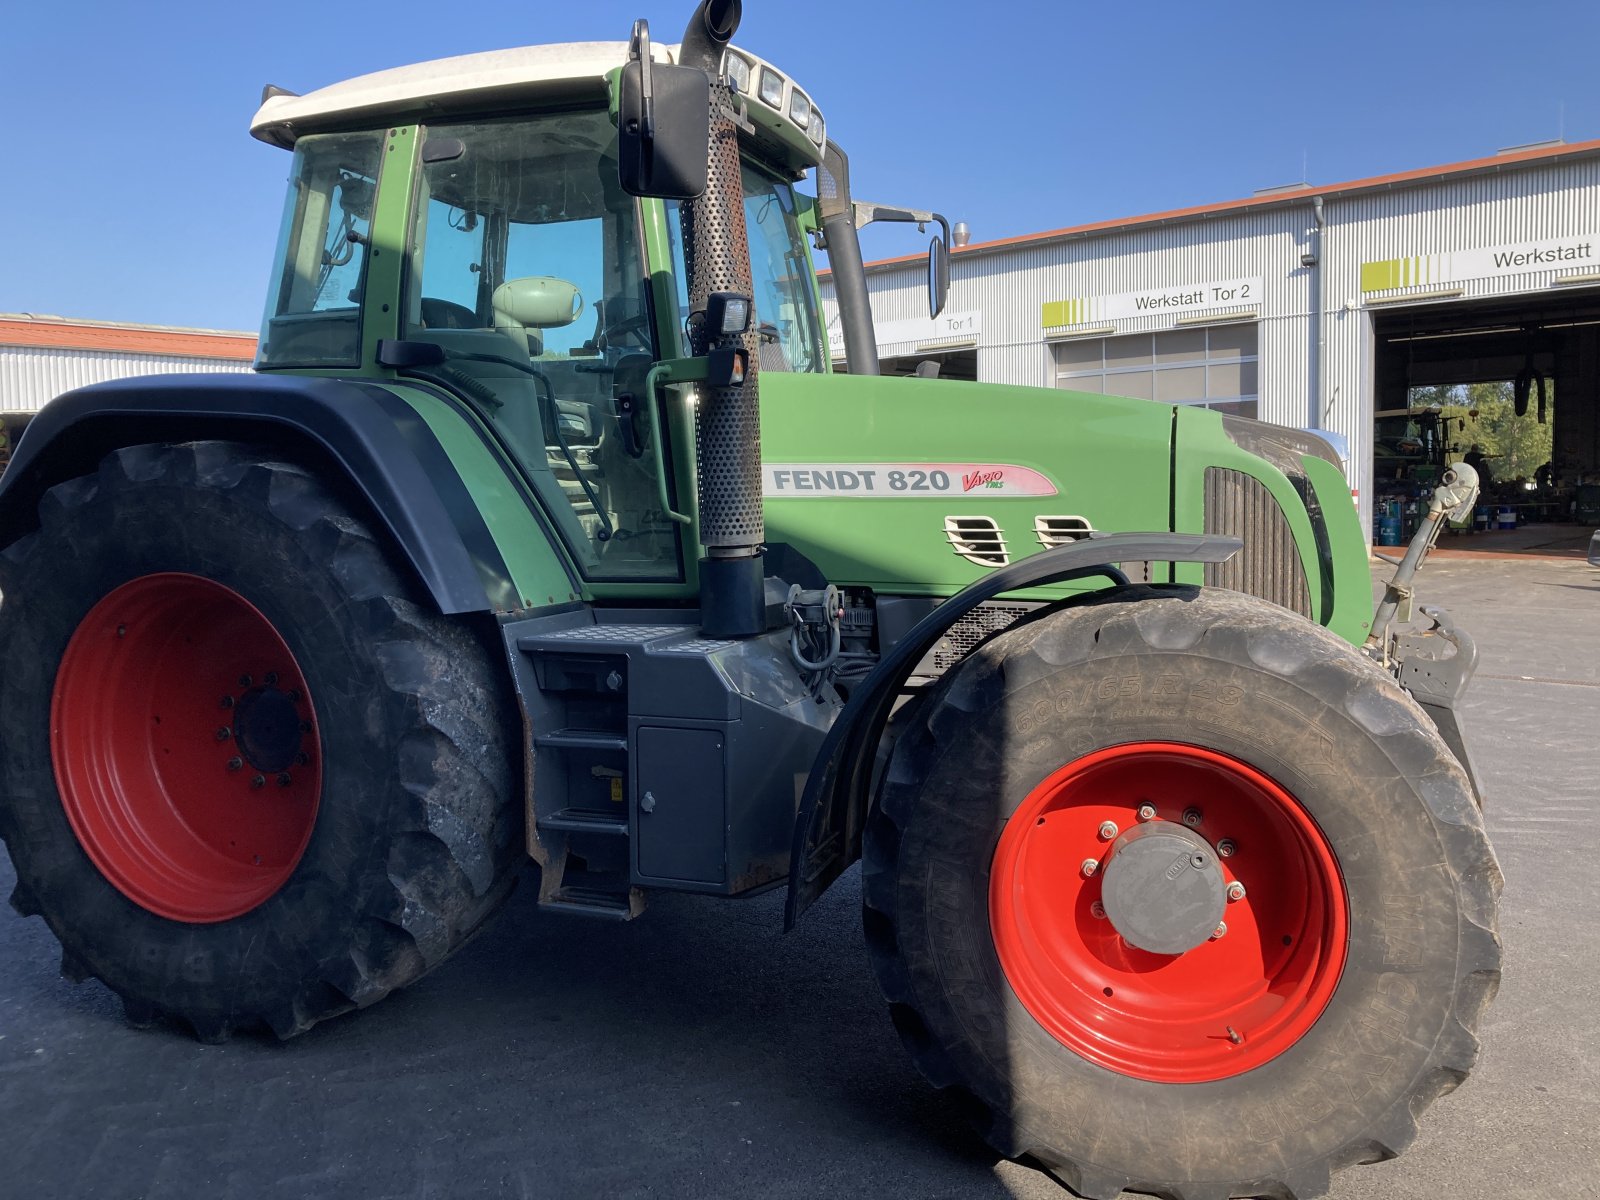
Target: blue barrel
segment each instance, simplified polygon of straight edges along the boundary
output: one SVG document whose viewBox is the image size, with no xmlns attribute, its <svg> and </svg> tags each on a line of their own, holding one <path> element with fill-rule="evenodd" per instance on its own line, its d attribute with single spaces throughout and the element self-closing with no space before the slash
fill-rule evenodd
<svg viewBox="0 0 1600 1200">
<path fill-rule="evenodd" d="M 1516 510 L 1511 506 L 1503 505 L 1498 507 L 1497 520 L 1497 527 L 1501 530 L 1514 530 L 1517 526 Z"/>
</svg>

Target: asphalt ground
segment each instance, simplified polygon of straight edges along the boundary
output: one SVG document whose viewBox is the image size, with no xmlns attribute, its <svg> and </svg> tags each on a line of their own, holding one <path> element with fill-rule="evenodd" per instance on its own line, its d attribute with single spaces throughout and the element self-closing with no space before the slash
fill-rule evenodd
<svg viewBox="0 0 1600 1200">
<path fill-rule="evenodd" d="M 879 1000 L 858 932 L 859 882 L 852 871 L 789 936 L 781 933 L 781 896 L 736 902 L 658 896 L 642 920 L 617 926 L 538 914 L 525 887 L 492 929 L 431 978 L 364 1013 L 332 1021 L 289 1043 L 248 1035 L 221 1046 L 200 1046 L 173 1028 L 126 1029 L 116 999 L 97 983 L 71 985 L 57 975 L 58 948 L 42 923 L 0 911 L 0 1197 L 661 1197 L 1063 1198 L 1067 1193 L 1041 1172 L 996 1159 L 909 1067 Z M 1464 1087 L 1429 1111 L 1419 1140 L 1402 1159 L 1337 1175 L 1333 1195 L 1343 1200 L 1600 1196 L 1600 840 L 1594 821 L 1600 769 L 1600 570 L 1566 560 L 1473 561 L 1431 562 L 1422 578 L 1423 599 L 1444 604 L 1477 635 L 1483 658 L 1466 716 L 1488 799 L 1488 822 L 1507 877 L 1500 924 L 1506 948 L 1504 985 L 1487 1021 L 1481 1065 Z M 0 896 L 12 887 L 10 862 L 0 853 Z"/>
</svg>

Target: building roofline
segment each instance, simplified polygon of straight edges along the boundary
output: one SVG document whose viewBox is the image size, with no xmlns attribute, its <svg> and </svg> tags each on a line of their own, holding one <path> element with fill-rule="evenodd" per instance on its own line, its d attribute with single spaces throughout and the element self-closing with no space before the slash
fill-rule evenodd
<svg viewBox="0 0 1600 1200">
<path fill-rule="evenodd" d="M 1320 196 L 1325 199 L 1396 189 L 1407 185 L 1442 182 L 1453 179 L 1554 162 L 1600 156 L 1600 138 L 1578 142 L 1511 151 L 1464 161 L 1363 178 L 1324 186 L 1309 186 L 1238 199 L 1107 220 L 971 244 L 952 251 L 958 256 L 1019 246 L 1071 240 L 1144 227 L 1211 219 L 1243 211 L 1300 205 Z M 875 260 L 864 265 L 868 272 L 922 261 L 925 255 L 915 254 Z"/>
<path fill-rule="evenodd" d="M 106 352 L 249 361 L 255 357 L 257 337 L 245 332 L 113 322 L 24 313 L 0 313 L 0 345 L 54 349 L 79 349 Z"/>
</svg>

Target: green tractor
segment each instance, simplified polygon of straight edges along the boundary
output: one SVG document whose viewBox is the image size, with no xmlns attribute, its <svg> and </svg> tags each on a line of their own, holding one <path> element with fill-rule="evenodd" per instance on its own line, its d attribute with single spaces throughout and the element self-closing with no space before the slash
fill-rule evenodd
<svg viewBox="0 0 1600 1200">
<path fill-rule="evenodd" d="M 1471 643 L 1440 614 L 1426 636 L 1391 632 L 1407 578 L 1373 628 L 1365 546 L 1336 456 L 1316 437 L 1206 411 L 1104 396 L 879 375 L 856 228 L 871 218 L 937 223 L 936 214 L 861 204 L 817 104 L 775 65 L 731 45 L 739 0 L 704 0 L 679 45 L 592 43 L 491 52 L 367 75 L 305 95 L 268 88 L 252 132 L 294 156 L 255 373 L 130 379 L 64 394 L 32 421 L 0 489 L 0 827 L 16 869 L 15 909 L 44 918 L 63 946 L 66 975 L 103 980 L 137 1024 L 178 1021 L 207 1041 L 261 1026 L 286 1038 L 419 979 L 479 931 L 532 859 L 543 914 L 633 920 L 656 890 L 736 897 L 787 887 L 789 923 L 859 859 L 866 939 L 895 1025 L 920 1068 L 1005 1156 L 1030 1156 L 1083 1196 L 1316 1196 L 1337 1166 L 1392 1157 L 1412 1140 L 1419 1111 L 1466 1076 L 1498 974 L 1498 879 L 1453 712 L 1472 665 Z M 812 245 L 829 251 L 850 373 L 831 371 Z M 931 307 L 943 305 L 949 253 L 939 238 L 929 252 Z"/>
</svg>

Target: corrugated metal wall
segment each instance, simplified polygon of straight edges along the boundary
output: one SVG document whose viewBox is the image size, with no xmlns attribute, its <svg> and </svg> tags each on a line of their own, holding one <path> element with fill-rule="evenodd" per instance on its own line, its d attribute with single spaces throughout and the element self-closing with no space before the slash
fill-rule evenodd
<svg viewBox="0 0 1600 1200">
<path fill-rule="evenodd" d="M 1325 333 L 1329 361 L 1327 410 L 1317 414 L 1316 272 L 1300 263 L 1313 246 L 1314 216 L 1310 198 L 1204 218 L 966 253 L 955 257 L 950 310 L 982 313 L 977 365 L 980 381 L 1053 387 L 1053 355 L 1040 314 L 1047 301 L 1261 276 L 1264 293 L 1258 306 L 1260 417 L 1290 426 L 1330 428 L 1350 441 L 1352 484 L 1360 488 L 1365 523 L 1370 528 L 1373 338 L 1371 300 L 1361 292 L 1361 263 L 1591 234 L 1600 246 L 1600 157 L 1563 161 L 1512 162 L 1492 173 L 1394 185 L 1387 190 L 1326 198 L 1322 256 L 1330 308 Z M 869 274 L 874 314 L 878 322 L 926 316 L 925 274 L 919 261 Z M 1452 281 L 1464 300 L 1521 294 L 1544 294 L 1567 267 Z M 1124 334 L 1172 328 L 1175 319 L 1170 314 L 1094 322 Z M 915 354 L 915 345 L 881 346 L 884 354 Z M 1383 300 L 1429 290 L 1421 286 L 1383 293 Z M 830 286 L 823 289 L 830 320 L 835 315 Z"/>
<path fill-rule="evenodd" d="M 247 372 L 251 364 L 237 360 L 153 355 L 101 351 L 0 345 L 0 412 L 33 413 L 51 398 L 78 387 L 118 378 L 165 373 Z"/>
</svg>

